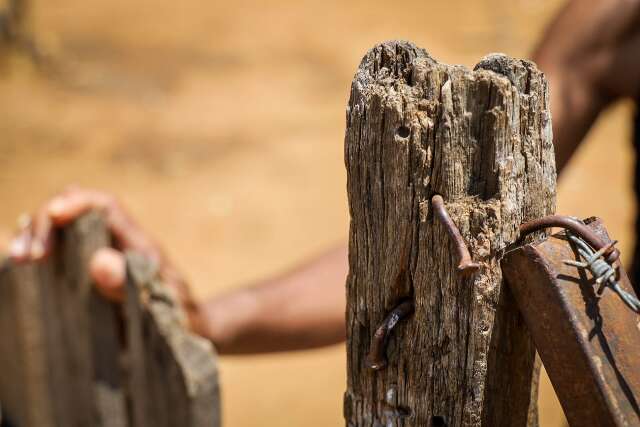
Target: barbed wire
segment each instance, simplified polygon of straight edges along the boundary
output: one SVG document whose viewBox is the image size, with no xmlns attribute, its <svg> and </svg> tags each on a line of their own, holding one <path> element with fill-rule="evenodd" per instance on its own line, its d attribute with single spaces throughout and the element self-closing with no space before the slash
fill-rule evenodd
<svg viewBox="0 0 640 427">
<path fill-rule="evenodd" d="M 624 301 L 626 305 L 636 313 L 640 313 L 640 300 L 633 295 L 623 289 L 618 282 L 617 268 L 605 261 L 603 255 L 617 243 L 617 241 L 612 241 L 598 251 L 594 251 L 584 240 L 567 230 L 568 239 L 576 245 L 579 255 L 585 261 L 565 260 L 565 264 L 589 270 L 595 279 L 596 284 L 600 286 L 597 293 L 601 295 L 607 284 Z"/>
</svg>

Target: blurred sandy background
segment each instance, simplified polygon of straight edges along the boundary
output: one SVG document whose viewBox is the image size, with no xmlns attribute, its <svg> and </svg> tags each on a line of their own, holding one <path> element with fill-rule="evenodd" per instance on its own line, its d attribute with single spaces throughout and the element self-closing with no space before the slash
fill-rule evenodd
<svg viewBox="0 0 640 427">
<path fill-rule="evenodd" d="M 348 219 L 343 160 L 344 115 L 351 78 L 362 56 L 375 43 L 392 37 L 412 40 L 443 61 L 473 66 L 483 54 L 498 51 L 525 58 L 561 1 L 520 0 L 448 1 L 351 2 L 151 0 L 58 0 L 54 2 L 35 0 L 34 28 L 41 43 L 54 54 L 61 67 L 57 75 L 41 75 L 19 57 L 4 62 L 0 78 L 0 234 L 4 241 L 12 233 L 17 215 L 36 208 L 45 199 L 71 182 L 115 192 L 151 233 L 159 238 L 187 273 L 200 297 L 216 294 L 282 271 L 347 238 Z M 225 426 L 331 426 L 343 424 L 341 410 L 345 379 L 344 350 L 342 346 L 324 350 L 274 356 L 225 358 L 221 361 Z M 620 105 L 603 118 L 560 182 L 559 212 L 583 216 L 597 214 L 603 218 L 627 259 L 631 256 L 634 207 L 630 187 L 633 158 L 630 143 L 630 105 Z M 561 426 L 565 421 L 546 376 L 540 394 L 541 426 Z"/>
</svg>

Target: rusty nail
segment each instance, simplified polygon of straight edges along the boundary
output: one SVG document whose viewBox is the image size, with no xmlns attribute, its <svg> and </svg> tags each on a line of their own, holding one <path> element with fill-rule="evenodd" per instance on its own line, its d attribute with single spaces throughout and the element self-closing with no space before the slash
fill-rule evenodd
<svg viewBox="0 0 640 427">
<path fill-rule="evenodd" d="M 607 245 L 598 235 L 585 225 L 572 217 L 560 215 L 551 215 L 524 223 L 519 228 L 522 239 L 525 235 L 548 228 L 557 227 L 567 229 L 580 237 L 585 241 L 593 248 L 597 251 L 604 249 L 604 253 L 608 262 L 612 264 L 619 258 L 620 254 L 618 250 L 612 245 Z"/>
<path fill-rule="evenodd" d="M 459 261 L 457 268 L 458 271 L 465 276 L 474 273 L 480 268 L 479 264 L 473 261 L 467 246 L 459 230 L 446 210 L 442 196 L 435 194 L 431 200 L 436 216 L 443 225 L 451 238 L 454 241 L 458 255 Z"/>
<path fill-rule="evenodd" d="M 387 365 L 386 354 L 386 345 L 389 334 L 399 322 L 409 315 L 413 313 L 414 309 L 414 305 L 412 301 L 406 300 L 394 308 L 386 317 L 380 326 L 376 330 L 371 340 L 370 351 L 367 357 L 367 364 L 370 369 L 375 370 L 379 370 L 383 368 Z"/>
</svg>

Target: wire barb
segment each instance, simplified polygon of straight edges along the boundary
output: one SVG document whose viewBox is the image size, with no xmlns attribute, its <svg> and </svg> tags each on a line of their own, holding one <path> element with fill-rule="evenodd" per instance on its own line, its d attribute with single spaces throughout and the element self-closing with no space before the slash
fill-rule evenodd
<svg viewBox="0 0 640 427">
<path fill-rule="evenodd" d="M 615 292 L 616 292 L 626 305 L 636 313 L 640 313 L 640 300 L 633 295 L 621 288 L 618 281 L 617 267 L 615 267 L 604 259 L 605 254 L 611 250 L 618 241 L 612 241 L 596 251 L 585 241 L 568 230 L 567 231 L 567 236 L 570 241 L 576 245 L 579 255 L 584 261 L 564 260 L 565 264 L 589 270 L 595 279 L 595 283 L 599 285 L 598 294 L 602 293 L 606 284 Z"/>
</svg>

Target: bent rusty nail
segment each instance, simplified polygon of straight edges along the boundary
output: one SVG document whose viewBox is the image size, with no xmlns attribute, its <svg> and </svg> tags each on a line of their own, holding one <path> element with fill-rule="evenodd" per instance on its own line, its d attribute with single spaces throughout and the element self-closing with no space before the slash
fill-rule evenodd
<svg viewBox="0 0 640 427">
<path fill-rule="evenodd" d="M 567 229 L 580 237 L 585 241 L 593 248 L 597 251 L 604 250 L 605 259 L 612 264 L 619 259 L 620 253 L 613 245 L 605 243 L 599 236 L 588 227 L 579 221 L 572 217 L 560 215 L 551 215 L 544 217 L 521 224 L 519 228 L 520 232 L 520 240 L 528 234 L 548 228 L 557 227 Z"/>
<path fill-rule="evenodd" d="M 442 196 L 435 194 L 431 200 L 436 216 L 443 225 L 454 242 L 458 254 L 459 262 L 458 266 L 456 267 L 459 272 L 465 276 L 474 273 L 480 268 L 479 264 L 474 262 L 466 244 L 459 230 L 449 215 L 444 205 L 444 201 Z"/>
<path fill-rule="evenodd" d="M 406 300 L 393 309 L 386 317 L 381 324 L 376 330 L 371 340 L 370 350 L 367 359 L 367 364 L 370 369 L 375 370 L 379 370 L 383 368 L 387 365 L 386 354 L 386 345 L 389 334 L 401 320 L 414 312 L 414 305 L 412 301 Z"/>
</svg>

